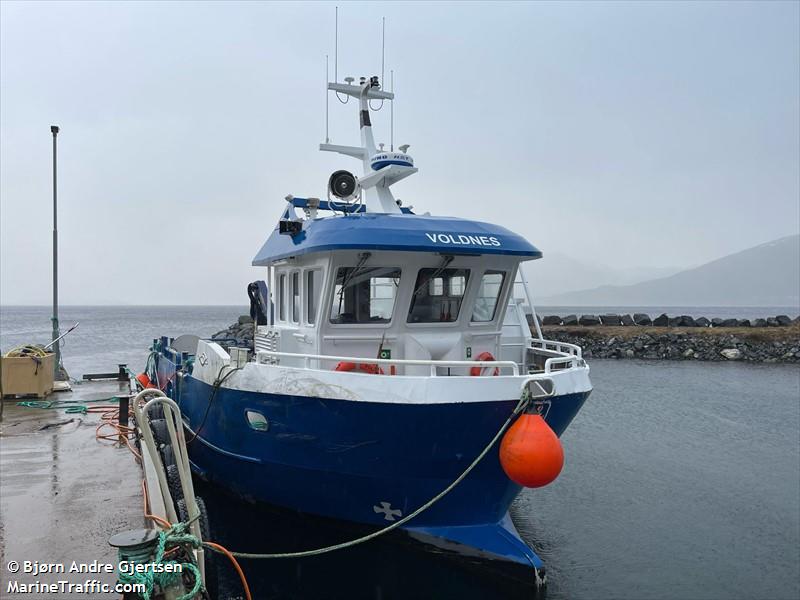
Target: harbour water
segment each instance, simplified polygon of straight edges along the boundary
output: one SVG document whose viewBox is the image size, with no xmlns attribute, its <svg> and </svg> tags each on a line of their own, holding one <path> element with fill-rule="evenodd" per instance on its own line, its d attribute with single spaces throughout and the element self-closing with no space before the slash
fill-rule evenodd
<svg viewBox="0 0 800 600">
<path fill-rule="evenodd" d="M 548 599 L 624 598 L 635 599 L 796 598 L 800 596 L 800 369 L 797 365 L 597 360 L 591 362 L 594 392 L 563 438 L 567 462 L 560 478 L 545 489 L 522 492 L 511 512 L 523 536 L 544 559 L 549 577 Z M 334 554 L 302 560 L 243 562 L 256 598 L 467 598 L 532 597 L 533 589 L 488 565 L 456 560 L 441 553 L 423 553 L 402 535 Z M 231 324 L 245 307 L 63 307 L 62 329 L 78 320 L 82 324 L 66 338 L 65 363 L 73 378 L 85 372 L 113 370 L 118 362 L 127 362 L 135 371 L 143 366 L 152 337 L 188 333 L 209 335 Z M 201 492 L 210 504 L 214 537 L 233 549 L 267 552 L 308 549 L 357 534 L 347 526 L 253 507 L 206 487 Z M 49 341 L 49 310 L 44 307 L 3 307 L 0 311 L 0 346 L 4 351 L 20 343 Z M 237 578 L 223 565 L 220 574 L 221 598 L 240 595 Z"/>
</svg>

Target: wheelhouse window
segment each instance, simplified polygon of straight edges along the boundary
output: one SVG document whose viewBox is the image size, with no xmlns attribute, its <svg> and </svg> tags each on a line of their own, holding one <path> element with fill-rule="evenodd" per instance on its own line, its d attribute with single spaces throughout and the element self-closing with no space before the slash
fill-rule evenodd
<svg viewBox="0 0 800 600">
<path fill-rule="evenodd" d="M 470 272 L 464 269 L 451 269 L 428 268 L 419 270 L 407 319 L 407 323 L 455 322 L 458 318 Z"/>
<path fill-rule="evenodd" d="M 292 297 L 291 312 L 292 322 L 299 323 L 300 319 L 300 273 L 296 271 L 291 274 L 291 293 Z"/>
<path fill-rule="evenodd" d="M 286 320 L 286 274 L 280 274 L 278 278 L 278 289 L 279 311 L 279 320 L 285 322 Z"/>
<path fill-rule="evenodd" d="M 505 277 L 505 273 L 501 271 L 488 270 L 483 274 L 478 292 L 476 298 L 472 316 L 472 322 L 489 322 L 493 320 L 496 313 L 499 297 L 502 290 Z"/>
<path fill-rule="evenodd" d="M 321 291 L 321 286 L 322 272 L 317 269 L 305 271 L 306 311 L 307 309 L 306 319 L 308 324 L 313 325 L 316 321 L 316 315 L 319 302 L 319 298 Z"/>
<path fill-rule="evenodd" d="M 393 267 L 342 267 L 337 270 L 331 310 L 330 322 L 336 324 L 388 323 L 391 319 L 401 275 L 401 269 Z"/>
</svg>

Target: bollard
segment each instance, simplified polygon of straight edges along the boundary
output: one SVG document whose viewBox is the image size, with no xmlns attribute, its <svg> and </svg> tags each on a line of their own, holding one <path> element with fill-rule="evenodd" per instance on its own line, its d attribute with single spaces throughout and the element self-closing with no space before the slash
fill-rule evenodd
<svg viewBox="0 0 800 600">
<path fill-rule="evenodd" d="M 119 433 L 119 443 L 122 445 L 126 444 L 129 419 L 129 406 L 130 396 L 126 395 L 121 395 L 119 398 L 119 411 L 118 415 Z"/>
</svg>

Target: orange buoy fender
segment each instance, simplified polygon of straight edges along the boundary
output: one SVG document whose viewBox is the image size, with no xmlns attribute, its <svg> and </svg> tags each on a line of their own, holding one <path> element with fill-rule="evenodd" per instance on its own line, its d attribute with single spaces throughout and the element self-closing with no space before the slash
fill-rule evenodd
<svg viewBox="0 0 800 600">
<path fill-rule="evenodd" d="M 525 487 L 535 488 L 544 486 L 555 480 L 561 472 L 564 461 L 563 449 L 557 436 L 539 414 L 522 414 L 503 436 L 499 450 L 500 462 L 507 476 L 513 481 Z"/>
<path fill-rule="evenodd" d="M 141 384 L 144 389 L 152 388 L 155 387 L 146 373 L 143 372 L 136 376 L 136 380 Z"/>
</svg>

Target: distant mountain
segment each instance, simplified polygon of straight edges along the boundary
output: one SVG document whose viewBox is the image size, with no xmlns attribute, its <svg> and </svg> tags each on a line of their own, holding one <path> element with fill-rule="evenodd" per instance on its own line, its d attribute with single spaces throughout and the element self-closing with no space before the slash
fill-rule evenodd
<svg viewBox="0 0 800 600">
<path fill-rule="evenodd" d="M 622 286 L 640 282 L 645 280 L 663 277 L 673 274 L 683 269 L 676 267 L 643 267 L 615 268 L 604 265 L 580 261 L 566 255 L 557 253 L 547 253 L 545 258 L 525 264 L 525 272 L 529 279 L 535 282 L 535 288 L 538 293 L 546 293 L 550 295 L 557 295 L 576 290 L 576 282 L 580 282 L 581 289 L 591 288 L 603 285 L 613 285 Z"/>
<path fill-rule="evenodd" d="M 632 285 L 602 285 L 596 288 L 557 294 L 537 299 L 539 304 L 576 306 L 800 306 L 800 235 L 793 235 L 760 245 L 672 275 L 646 281 Z"/>
</svg>

